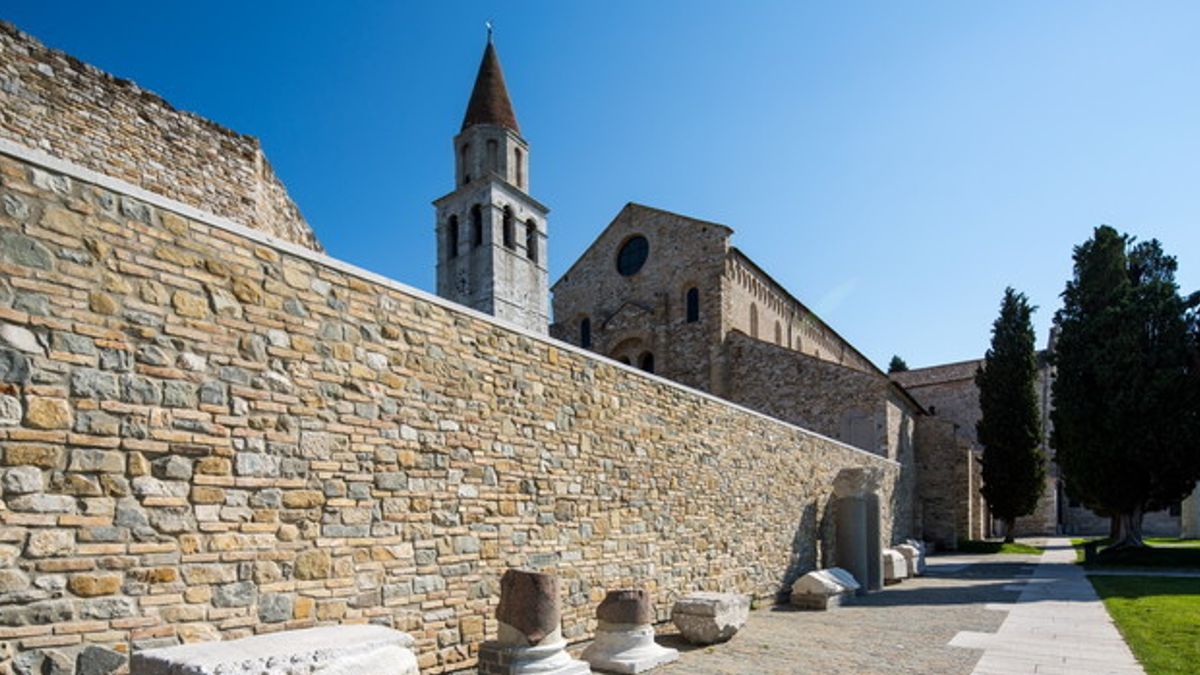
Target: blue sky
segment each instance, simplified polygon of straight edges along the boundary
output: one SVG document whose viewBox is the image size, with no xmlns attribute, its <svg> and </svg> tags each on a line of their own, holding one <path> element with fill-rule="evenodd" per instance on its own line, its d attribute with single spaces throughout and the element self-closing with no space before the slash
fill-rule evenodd
<svg viewBox="0 0 1200 675">
<path fill-rule="evenodd" d="M 1144 238 L 1158 237 L 1180 261 L 1179 282 L 1189 292 L 1200 284 L 1200 3 L 1018 2 L 827 3 L 765 2 L 343 2 L 84 3 L 7 0 L 0 16 L 54 46 L 160 94 L 176 105 L 262 139 L 271 162 L 332 255 L 424 289 L 434 288 L 433 200 L 452 189 L 451 139 L 458 129 L 484 42 L 483 21 L 495 20 L 498 48 L 523 132 L 531 145 L 531 193 L 550 208 L 550 275 L 556 280 L 629 200 L 727 224 L 736 230 L 735 243 L 880 366 L 897 352 L 915 367 L 981 355 L 1004 288 L 1011 284 L 1031 296 L 1041 343 L 1071 268 L 1070 250 L 1102 222 Z"/>
</svg>

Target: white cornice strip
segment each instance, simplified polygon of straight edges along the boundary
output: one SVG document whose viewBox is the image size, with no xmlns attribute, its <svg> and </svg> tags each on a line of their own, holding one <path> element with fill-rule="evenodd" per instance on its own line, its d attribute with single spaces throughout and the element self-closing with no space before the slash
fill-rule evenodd
<svg viewBox="0 0 1200 675">
<path fill-rule="evenodd" d="M 898 462 L 710 394 L 618 362 L 602 355 L 524 328 L 326 255 L 278 238 L 228 219 L 146 190 L 130 183 L 92 170 L 0 136 L 0 153 L 144 202 L 282 251 L 294 256 L 420 299 L 452 312 L 460 313 L 548 345 L 621 370 L 657 383 L 781 425 L 880 461 L 900 466 Z"/>
</svg>

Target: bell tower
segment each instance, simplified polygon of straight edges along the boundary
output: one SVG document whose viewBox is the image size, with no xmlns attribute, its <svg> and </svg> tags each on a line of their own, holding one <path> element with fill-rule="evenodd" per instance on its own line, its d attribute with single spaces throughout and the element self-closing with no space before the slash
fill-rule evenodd
<svg viewBox="0 0 1200 675">
<path fill-rule="evenodd" d="M 459 134 L 454 138 L 455 190 L 436 200 L 437 295 L 540 333 L 548 332 L 547 208 L 529 195 L 529 145 L 521 136 L 489 28 L 488 39 Z"/>
</svg>

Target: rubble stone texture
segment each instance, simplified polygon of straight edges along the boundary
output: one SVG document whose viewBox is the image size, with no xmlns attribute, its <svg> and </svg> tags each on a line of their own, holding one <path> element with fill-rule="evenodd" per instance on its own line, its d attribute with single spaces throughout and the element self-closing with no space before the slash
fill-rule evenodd
<svg viewBox="0 0 1200 675">
<path fill-rule="evenodd" d="M 671 614 L 671 620 L 686 640 L 694 644 L 711 644 L 730 640 L 745 623 L 749 615 L 750 600 L 749 596 L 733 593 L 697 592 L 680 599 L 674 604 Z"/>
<path fill-rule="evenodd" d="M 128 195 L 114 181 L 99 185 L 30 162 L 29 155 L 0 153 L 0 205 L 0 234 L 39 254 L 6 255 L 0 264 L 0 322 L 33 333 L 38 350 L 27 352 L 0 342 L 0 392 L 21 415 L 0 425 L 3 502 L 0 535 L 10 591 L 0 596 L 0 655 L 75 663 L 85 644 L 123 654 L 188 642 L 237 639 L 261 632 L 346 623 L 380 623 L 412 634 L 422 673 L 438 673 L 473 666 L 481 643 L 500 628 L 494 617 L 501 573 L 514 566 L 558 573 L 562 584 L 562 637 L 582 641 L 596 630 L 595 608 L 608 588 L 645 584 L 660 622 L 679 588 L 717 588 L 772 599 L 795 561 L 795 542 L 830 541 L 818 515 L 828 510 L 832 480 L 845 468 L 869 467 L 880 474 L 883 540 L 904 537 L 912 525 L 891 506 L 906 500 L 896 463 L 698 393 L 620 368 L 558 342 L 503 328 L 487 319 L 325 258 L 272 246 L 252 230 L 222 227 Z M 42 218 L 56 206 L 78 216 L 78 230 L 51 229 Z M 205 299 L 209 307 L 179 312 L 170 299 L 179 292 Z M 109 314 L 90 300 L 94 291 L 109 294 L 119 310 Z M 27 424 L 27 405 L 42 398 L 43 424 Z"/>
<path fill-rule="evenodd" d="M 175 109 L 167 101 L 127 80 L 117 78 L 58 50 L 50 49 L 5 21 L 0 21 L 0 122 L 0 136 L 116 178 L 302 246 L 320 250 L 320 244 L 265 157 L 259 139 L 229 130 L 204 118 Z M 65 234 L 78 234 L 81 214 L 64 210 L 51 212 L 56 230 Z M 62 194 L 71 192 L 71 181 L 67 177 L 38 174 L 38 187 Z M 141 205 L 117 200 L 107 205 L 130 218 L 144 217 L 148 211 Z M 112 297 L 94 298 L 93 311 L 113 313 Z M 27 206 L 16 200 L 4 202 L 5 210 L 19 216 Z M 38 249 L 27 249 L 23 257 L 49 262 Z"/>
</svg>

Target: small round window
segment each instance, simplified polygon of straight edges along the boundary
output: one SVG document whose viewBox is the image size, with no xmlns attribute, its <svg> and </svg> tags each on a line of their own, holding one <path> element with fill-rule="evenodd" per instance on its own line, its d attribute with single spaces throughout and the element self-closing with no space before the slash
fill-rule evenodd
<svg viewBox="0 0 1200 675">
<path fill-rule="evenodd" d="M 629 276 L 636 274 L 643 266 L 647 259 L 649 246 L 646 238 L 641 235 L 636 235 L 625 242 L 619 250 L 617 258 L 617 268 L 620 275 Z"/>
</svg>

